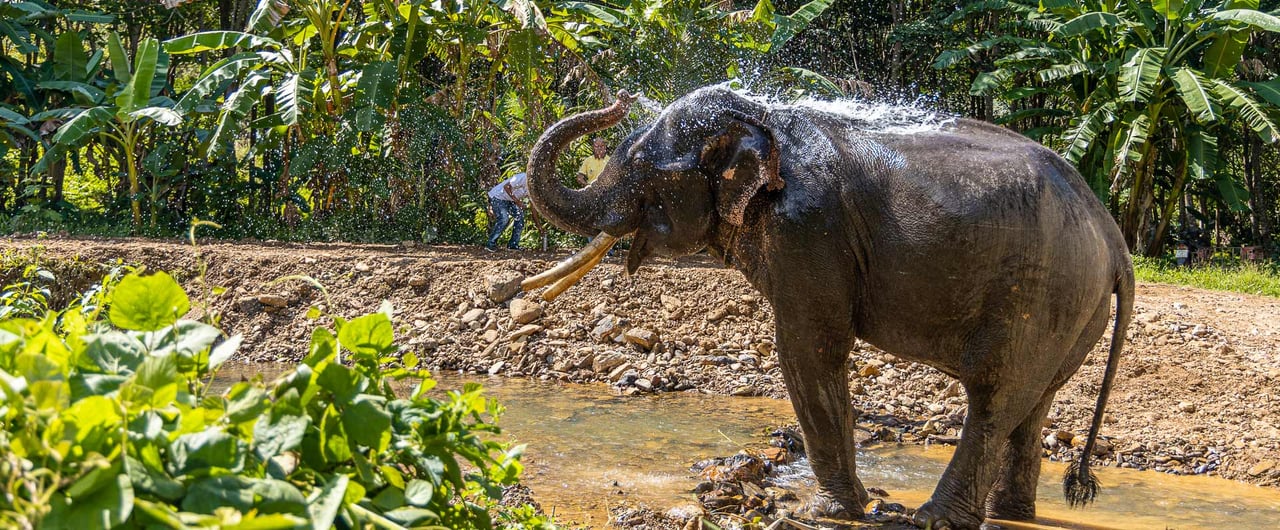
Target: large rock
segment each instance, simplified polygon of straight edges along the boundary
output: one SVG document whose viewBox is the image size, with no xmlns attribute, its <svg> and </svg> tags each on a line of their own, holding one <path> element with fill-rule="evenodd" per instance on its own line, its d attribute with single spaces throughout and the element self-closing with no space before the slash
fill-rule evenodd
<svg viewBox="0 0 1280 530">
<path fill-rule="evenodd" d="M 658 335 L 656 332 L 642 328 L 632 328 L 623 335 L 626 342 L 637 345 L 647 351 L 652 349 L 658 341 Z"/>
<path fill-rule="evenodd" d="M 484 278 L 487 295 L 490 301 L 494 303 L 502 303 L 512 299 L 520 292 L 520 285 L 525 276 L 514 273 L 501 273 L 488 276 Z"/>
<path fill-rule="evenodd" d="M 512 333 L 508 339 L 513 341 L 525 337 L 535 334 L 543 330 L 543 327 L 535 324 L 527 324 Z"/>
<path fill-rule="evenodd" d="M 617 368 L 627 363 L 627 358 L 617 353 L 608 352 L 595 355 L 592 361 L 592 370 L 599 374 L 609 374 Z"/>
<path fill-rule="evenodd" d="M 518 298 L 511 301 L 509 308 L 511 316 L 514 322 L 521 325 L 528 324 L 536 320 L 542 316 L 543 312 L 541 305 L 521 298 Z"/>
<path fill-rule="evenodd" d="M 288 304 L 288 300 L 282 296 L 274 294 L 264 294 L 257 297 L 258 302 L 265 306 L 275 308 L 285 308 Z"/>
<path fill-rule="evenodd" d="M 607 342 L 615 338 L 622 332 L 623 320 L 613 315 L 607 315 L 596 323 L 595 328 L 591 331 L 590 335 L 592 339 L 598 342 Z"/>
<path fill-rule="evenodd" d="M 463 314 L 460 320 L 462 324 L 467 325 L 477 321 L 485 316 L 485 311 L 480 308 L 473 308 Z"/>
</svg>

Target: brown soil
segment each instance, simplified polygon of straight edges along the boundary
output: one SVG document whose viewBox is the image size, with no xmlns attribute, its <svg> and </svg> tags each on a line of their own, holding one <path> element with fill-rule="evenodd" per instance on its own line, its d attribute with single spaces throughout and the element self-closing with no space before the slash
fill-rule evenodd
<svg viewBox="0 0 1280 530">
<path fill-rule="evenodd" d="M 417 247 L 410 245 L 283 244 L 207 243 L 198 249 L 207 265 L 207 284 L 228 289 L 209 303 L 228 331 L 245 335 L 240 360 L 250 362 L 298 360 L 316 323 L 305 316 L 314 304 L 347 318 L 376 310 L 384 299 L 393 303 L 400 342 L 438 368 L 577 381 L 603 381 L 626 393 L 682 391 L 786 397 L 772 345 L 772 310 L 737 273 L 701 256 L 658 262 L 625 279 L 617 258 L 610 258 L 570 291 L 545 307 L 526 338 L 510 339 L 517 325 L 506 305 L 489 302 L 484 277 L 503 274 L 534 274 L 550 266 L 561 254 L 509 251 L 490 253 L 470 247 Z M 1154 284 L 1139 284 L 1134 320 L 1103 430 L 1102 463 L 1177 473 L 1204 473 L 1273 487 L 1280 484 L 1280 333 L 1280 299 Z M 938 372 L 860 344 L 852 354 L 852 398 L 865 412 L 860 424 L 868 436 L 883 440 L 953 442 L 965 414 L 963 391 Z M 0 239 L 8 257 L 35 255 L 59 277 L 54 297 L 83 290 L 115 260 L 173 272 L 198 300 L 197 254 L 190 246 L 164 240 L 60 239 Z M 1108 336 L 1057 398 L 1046 429 L 1046 454 L 1058 459 L 1085 433 L 1102 375 Z M 649 351 L 622 338 L 595 340 L 592 333 L 611 315 L 619 332 L 638 328 L 656 333 L 656 344 Z M 302 281 L 271 282 L 293 275 L 309 276 L 325 286 L 329 297 Z M 11 281 L 18 271 L 0 269 L 0 280 Z"/>
</svg>

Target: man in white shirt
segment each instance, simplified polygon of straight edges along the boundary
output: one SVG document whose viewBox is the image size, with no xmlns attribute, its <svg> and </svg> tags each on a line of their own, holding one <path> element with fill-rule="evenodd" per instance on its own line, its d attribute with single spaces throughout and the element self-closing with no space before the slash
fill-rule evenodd
<svg viewBox="0 0 1280 530">
<path fill-rule="evenodd" d="M 495 250 L 499 238 L 514 219 L 514 224 L 508 245 L 509 249 L 518 249 L 520 238 L 524 223 L 524 201 L 528 198 L 527 177 L 525 173 L 521 172 L 499 183 L 489 190 L 488 195 L 491 224 L 486 249 Z"/>
</svg>

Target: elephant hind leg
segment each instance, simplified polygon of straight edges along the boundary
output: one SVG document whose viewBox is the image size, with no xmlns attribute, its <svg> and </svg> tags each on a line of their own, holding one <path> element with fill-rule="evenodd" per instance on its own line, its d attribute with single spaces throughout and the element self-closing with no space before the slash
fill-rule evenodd
<svg viewBox="0 0 1280 530">
<path fill-rule="evenodd" d="M 986 518 L 1015 521 L 1033 521 L 1036 516 L 1036 495 L 1042 460 L 1041 427 L 1056 394 L 1056 389 L 1046 392 L 1037 405 L 1009 436 L 1004 451 L 1004 457 L 995 482 L 986 500 Z"/>
</svg>

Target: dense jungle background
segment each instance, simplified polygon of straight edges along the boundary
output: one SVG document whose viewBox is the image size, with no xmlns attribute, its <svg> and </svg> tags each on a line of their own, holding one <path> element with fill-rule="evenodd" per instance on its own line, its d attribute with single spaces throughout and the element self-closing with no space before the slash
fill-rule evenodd
<svg viewBox="0 0 1280 530">
<path fill-rule="evenodd" d="M 1000 123 L 1042 141 L 1075 162 L 1120 222 L 1135 253 L 1169 255 L 1173 244 L 1185 243 L 1205 257 L 1251 257 L 1276 248 L 1280 82 L 1277 1 L 979 1 L 975 2 L 822 0 L 557 2 L 534 0 L 19 0 L 0 4 L 0 228 L 11 233 L 49 231 L 76 234 L 168 236 L 184 231 L 195 218 L 221 223 L 217 237 L 303 240 L 479 242 L 486 227 L 486 188 L 522 168 L 537 134 L 566 114 L 603 105 L 621 88 L 645 95 L 649 113 L 695 87 L 724 82 L 776 98 L 853 98 L 897 102 Z M 537 221 L 525 245 L 569 241 Z M 647 118 L 643 110 L 632 113 L 632 126 Z M 565 178 L 570 178 L 576 160 L 565 160 Z"/>
</svg>

